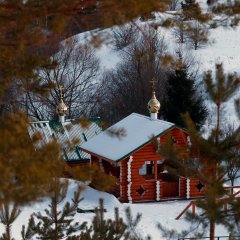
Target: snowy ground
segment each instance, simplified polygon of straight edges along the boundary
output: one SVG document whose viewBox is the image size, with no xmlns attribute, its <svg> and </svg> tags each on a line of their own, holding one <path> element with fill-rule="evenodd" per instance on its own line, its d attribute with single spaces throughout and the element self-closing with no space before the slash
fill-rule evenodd
<svg viewBox="0 0 240 240">
<path fill-rule="evenodd" d="M 136 216 L 137 212 L 142 214 L 142 219 L 139 224 L 137 230 L 144 236 L 150 235 L 153 240 L 165 240 L 161 236 L 160 231 L 156 228 L 157 223 L 160 223 L 166 227 L 174 229 L 180 231 L 188 228 L 191 225 L 185 221 L 183 217 L 179 220 L 174 220 L 184 208 L 188 205 L 189 201 L 172 201 L 153 203 L 123 204 L 118 201 L 113 195 L 106 193 L 97 191 L 89 187 L 87 187 L 81 195 L 84 199 L 80 204 L 80 208 L 87 209 L 91 209 L 98 206 L 99 197 L 104 199 L 105 208 L 108 210 L 105 214 L 105 218 L 114 218 L 114 208 L 118 207 L 121 215 L 124 219 L 124 209 L 129 206 L 130 206 L 133 216 Z M 12 228 L 13 238 L 14 236 L 16 240 L 20 240 L 21 238 L 20 234 L 22 225 L 27 223 L 30 215 L 34 212 L 42 212 L 47 206 L 47 201 L 43 202 L 44 203 L 35 204 L 32 206 L 23 208 L 22 212 L 13 225 Z M 90 222 L 95 214 L 91 213 L 77 213 L 75 216 L 75 220 L 79 222 L 85 221 Z M 69 189 L 67 197 L 68 201 L 72 198 L 74 190 L 76 185 L 72 182 Z M 226 233 L 223 227 L 217 225 L 216 231 L 217 235 L 225 235 Z M 0 227 L 0 234 L 2 230 Z"/>
<path fill-rule="evenodd" d="M 161 240 L 160 231 L 156 228 L 156 224 L 159 222 L 166 226 L 173 228 L 179 231 L 187 228 L 188 224 L 184 219 L 175 220 L 175 218 L 185 207 L 189 201 L 162 202 L 156 203 L 126 204 L 122 204 L 113 196 L 109 194 L 97 191 L 88 187 L 87 187 L 82 195 L 84 199 L 81 203 L 81 208 L 95 208 L 98 204 L 98 199 L 103 198 L 107 209 L 106 218 L 113 218 L 113 208 L 118 207 L 123 215 L 125 207 L 130 206 L 134 216 L 138 213 L 142 213 L 143 217 L 138 227 L 139 231 L 145 235 L 150 234 L 154 240 Z M 205 46 L 196 51 L 191 49 L 188 50 L 199 62 L 199 75 L 200 79 L 203 72 L 209 70 L 214 70 L 215 63 L 223 63 L 226 72 L 236 72 L 240 74 L 240 26 L 233 28 L 227 27 L 219 27 L 215 29 L 210 29 L 209 43 Z M 119 53 L 113 50 L 110 44 L 105 44 L 96 50 L 96 54 L 100 57 L 103 69 L 110 69 L 115 67 L 120 60 Z M 27 223 L 29 215 L 34 211 L 42 211 L 47 205 L 47 201 L 29 207 L 25 207 L 19 217 L 13 225 L 12 230 L 14 236 L 16 240 L 21 240 L 20 236 L 21 226 Z M 174 41 L 173 36 L 170 30 L 163 29 L 159 29 L 169 44 L 169 49 L 172 53 L 177 50 L 178 45 Z M 229 122 L 235 121 L 235 124 L 239 124 L 239 122 L 234 114 L 233 101 L 231 101 L 225 105 L 225 108 Z M 93 214 L 76 214 L 76 221 L 91 221 Z M 216 233 L 219 235 L 225 234 L 223 227 L 217 227 Z M 69 200 L 74 189 L 74 186 L 72 184 L 68 196 Z M 239 90 L 233 99 L 240 96 L 240 92 Z M 3 230 L 0 227 L 0 234 Z M 206 8 L 206 5 L 202 6 Z"/>
<path fill-rule="evenodd" d="M 215 29 L 209 29 L 209 43 L 197 50 L 193 50 L 188 45 L 180 46 L 193 56 L 198 63 L 199 67 L 199 81 L 201 81 L 203 73 L 208 70 L 212 70 L 214 75 L 215 63 L 223 63 L 225 72 L 236 72 L 240 75 L 240 26 L 234 28 L 228 27 L 219 27 Z M 143 216 L 138 228 L 144 235 L 150 234 L 154 240 L 162 239 L 159 230 L 155 227 L 158 222 L 164 225 L 177 230 L 180 231 L 188 228 L 189 224 L 183 219 L 175 220 L 176 216 L 187 206 L 188 201 L 177 201 L 173 202 L 148 203 L 132 204 L 130 206 L 134 215 L 141 212 Z M 109 69 L 113 68 L 121 61 L 119 52 L 115 51 L 110 42 L 110 44 L 103 45 L 95 51 L 100 58 L 103 69 Z M 234 99 L 240 96 L 240 91 L 237 91 L 236 95 L 229 102 L 225 104 L 226 120 L 237 125 L 240 123 L 236 116 L 233 104 Z M 163 34 L 168 45 L 170 53 L 174 54 L 179 47 L 173 38 L 173 34 L 169 29 L 159 28 L 159 34 Z M 114 212 L 110 210 L 115 206 L 119 207 L 121 212 L 130 204 L 121 204 L 114 198 L 104 193 L 105 202 L 107 209 L 111 211 L 106 214 L 106 217 L 112 217 Z M 88 206 L 97 206 L 98 193 L 95 192 L 94 200 L 90 197 L 94 190 L 87 189 L 86 193 L 86 197 L 82 204 Z M 221 226 L 217 226 L 216 231 L 217 235 L 225 235 L 226 233 L 225 229 Z M 79 219 L 88 220 L 92 218 L 91 214 L 78 215 Z M 215 124 L 214 117 L 207 122 L 209 126 Z M 204 1 L 200 1 L 205 10 L 207 10 L 207 6 L 203 4 Z"/>
</svg>

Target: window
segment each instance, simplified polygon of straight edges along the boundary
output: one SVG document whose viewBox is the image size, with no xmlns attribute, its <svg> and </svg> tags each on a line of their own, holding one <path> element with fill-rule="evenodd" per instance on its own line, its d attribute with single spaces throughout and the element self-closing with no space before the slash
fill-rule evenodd
<svg viewBox="0 0 240 240">
<path fill-rule="evenodd" d="M 150 175 L 154 175 L 154 161 L 145 161 L 141 168 L 139 168 L 139 175 L 144 176 Z M 164 161 L 166 160 L 157 160 L 157 173 L 162 173 L 164 170 Z"/>
<path fill-rule="evenodd" d="M 154 174 L 154 161 L 145 161 L 143 165 L 139 170 L 139 175 L 141 175 L 141 176 Z"/>
<path fill-rule="evenodd" d="M 165 160 L 164 159 L 162 160 L 158 160 L 157 163 L 157 173 L 163 173 L 164 171 L 164 164 L 163 164 Z"/>
<path fill-rule="evenodd" d="M 141 176 L 146 175 L 147 171 L 146 170 L 146 161 L 143 166 L 139 169 L 139 175 L 143 175 Z"/>
</svg>

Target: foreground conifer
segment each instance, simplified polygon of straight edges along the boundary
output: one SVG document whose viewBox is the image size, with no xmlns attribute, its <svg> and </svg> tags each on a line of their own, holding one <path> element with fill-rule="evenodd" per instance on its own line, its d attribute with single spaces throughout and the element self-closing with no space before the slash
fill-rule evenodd
<svg viewBox="0 0 240 240">
<path fill-rule="evenodd" d="M 223 134 L 223 130 L 225 126 L 223 119 L 222 110 L 223 104 L 229 100 L 240 86 L 240 77 L 235 74 L 225 74 L 221 64 L 216 65 L 216 79 L 213 80 L 211 71 L 206 73 L 204 79 L 209 97 L 215 106 L 215 123 L 213 128 L 209 130 L 209 137 L 203 138 L 197 129 L 189 114 L 185 114 L 185 121 L 191 140 L 191 145 L 188 145 L 188 156 L 182 156 L 178 151 L 173 149 L 170 145 L 162 147 L 162 152 L 165 156 L 167 161 L 172 167 L 167 170 L 187 177 L 194 177 L 198 178 L 205 188 L 205 199 L 197 201 L 197 207 L 202 208 L 202 214 L 198 216 L 188 215 L 188 219 L 193 223 L 196 222 L 203 227 L 205 232 L 209 225 L 209 236 L 211 240 L 215 240 L 215 224 L 224 224 L 232 235 L 239 226 L 239 214 L 240 210 L 239 199 L 230 194 L 223 184 L 229 181 L 227 174 L 229 165 L 228 162 L 232 160 L 231 150 L 240 149 L 240 126 L 236 127 L 233 131 L 228 134 Z M 224 202 L 228 204 L 228 208 L 224 210 L 223 206 Z M 194 234 L 198 235 L 199 233 L 196 229 Z M 171 230 L 169 234 L 173 232 Z"/>
<path fill-rule="evenodd" d="M 22 234 L 23 238 L 27 236 L 27 233 L 32 233 L 32 236 L 36 235 L 37 239 L 49 239 L 53 240 L 66 239 L 73 239 L 75 233 L 83 229 L 86 224 L 85 222 L 81 224 L 74 222 L 74 217 L 77 212 L 78 204 L 82 200 L 80 197 L 81 187 L 78 187 L 77 191 L 74 192 L 74 195 L 71 201 L 63 202 L 66 198 L 69 184 L 68 180 L 60 179 L 55 178 L 51 183 L 48 189 L 50 198 L 50 203 L 47 209 L 44 210 L 44 214 L 41 212 L 35 213 L 30 217 L 28 228 L 26 232 L 23 226 Z"/>
</svg>

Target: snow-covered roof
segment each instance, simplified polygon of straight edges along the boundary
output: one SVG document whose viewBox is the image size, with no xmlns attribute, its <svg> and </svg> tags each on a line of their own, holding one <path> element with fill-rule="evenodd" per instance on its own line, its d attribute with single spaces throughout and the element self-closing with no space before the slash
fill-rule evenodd
<svg viewBox="0 0 240 240">
<path fill-rule="evenodd" d="M 155 137 L 160 135 L 174 126 L 175 124 L 161 120 L 153 120 L 149 117 L 134 113 L 132 114 L 123 119 L 95 137 L 88 141 L 82 144 L 80 148 L 90 153 L 95 154 L 102 157 L 110 160 L 117 161 L 121 160 L 144 145 L 150 141 Z M 123 136 L 114 135 L 113 132 L 124 132 Z"/>
<path fill-rule="evenodd" d="M 101 129 L 97 123 L 99 122 L 100 118 L 95 118 L 93 119 L 89 119 L 89 123 L 86 127 L 82 127 L 80 123 L 76 120 L 66 120 L 63 124 L 58 121 L 40 121 L 31 123 L 28 131 L 31 137 L 35 132 L 40 132 L 42 135 L 42 139 L 38 146 L 40 146 L 47 143 L 55 138 L 61 146 L 64 158 L 68 161 L 81 160 L 86 159 L 90 159 L 90 155 L 87 153 L 80 150 L 79 146 L 101 132 Z M 75 140 L 78 140 L 79 144 L 74 144 Z M 70 147 L 69 145 L 75 145 Z"/>
</svg>

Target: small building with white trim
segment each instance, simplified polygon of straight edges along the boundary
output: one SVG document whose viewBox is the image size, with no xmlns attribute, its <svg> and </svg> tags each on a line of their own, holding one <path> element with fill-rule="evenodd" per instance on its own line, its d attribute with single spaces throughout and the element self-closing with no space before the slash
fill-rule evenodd
<svg viewBox="0 0 240 240">
<path fill-rule="evenodd" d="M 98 164 L 106 174 L 112 175 L 117 178 L 117 184 L 115 194 L 122 202 L 129 202 L 158 201 L 172 199 L 186 199 L 204 196 L 204 187 L 199 188 L 201 184 L 198 179 L 188 178 L 181 176 L 168 173 L 166 169 L 167 164 L 164 158 L 158 151 L 161 144 L 166 144 L 169 137 L 173 140 L 174 147 L 178 149 L 187 149 L 190 140 L 186 131 L 169 122 L 157 119 L 157 115 L 160 105 L 153 92 L 152 99 L 148 102 L 148 107 L 150 111 L 150 117 L 141 115 L 136 113 L 133 113 L 91 139 L 80 146 L 80 149 L 91 155 L 91 164 Z M 115 135 L 113 133 L 121 133 Z"/>
<path fill-rule="evenodd" d="M 102 132 L 87 142 L 83 143 L 79 148 L 91 155 L 91 160 L 92 164 L 98 164 L 104 170 L 106 174 L 110 174 L 116 177 L 118 181 L 115 193 L 118 198 L 123 202 L 159 201 L 168 199 L 189 198 L 199 197 L 204 195 L 204 189 L 199 190 L 197 187 L 199 183 L 198 179 L 188 179 L 184 177 L 172 175 L 167 172 L 165 168 L 166 164 L 163 156 L 160 155 L 158 149 L 160 145 L 166 143 L 169 136 L 173 139 L 175 147 L 180 149 L 186 147 L 188 143 L 188 136 L 187 132 L 177 127 L 173 124 L 168 122 L 156 119 L 154 120 L 149 117 L 134 113 L 131 114 L 108 129 Z M 113 131 L 122 131 L 122 136 L 112 136 Z"/>
</svg>

